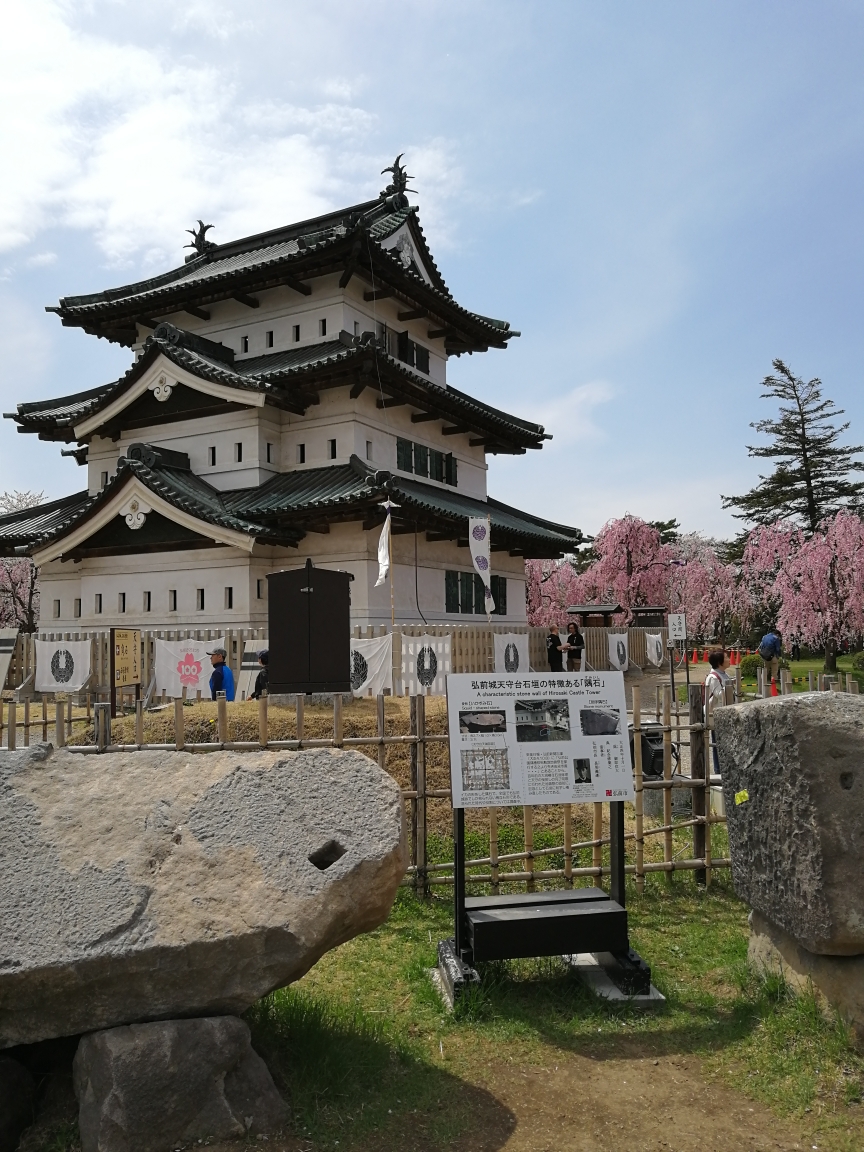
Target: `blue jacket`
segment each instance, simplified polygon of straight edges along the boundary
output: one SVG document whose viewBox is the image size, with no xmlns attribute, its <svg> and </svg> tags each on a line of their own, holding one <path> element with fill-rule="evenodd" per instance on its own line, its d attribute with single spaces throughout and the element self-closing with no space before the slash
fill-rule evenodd
<svg viewBox="0 0 864 1152">
<path fill-rule="evenodd" d="M 772 657 L 780 658 L 782 654 L 782 646 L 780 638 L 776 636 L 773 632 L 769 632 L 762 639 L 759 646 L 759 653 L 765 658 L 771 659 Z"/>
<path fill-rule="evenodd" d="M 214 667 L 209 683 L 211 692 L 211 699 L 215 700 L 219 691 L 225 691 L 227 701 L 233 701 L 235 696 L 235 687 L 233 673 L 229 666 L 223 663 Z"/>
</svg>

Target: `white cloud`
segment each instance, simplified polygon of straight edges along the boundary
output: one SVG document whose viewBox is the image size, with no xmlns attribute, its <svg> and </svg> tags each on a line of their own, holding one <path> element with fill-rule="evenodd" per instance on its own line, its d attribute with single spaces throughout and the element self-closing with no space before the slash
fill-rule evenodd
<svg viewBox="0 0 864 1152">
<path fill-rule="evenodd" d="M 48 266 L 56 262 L 57 258 L 57 254 L 52 251 L 47 251 L 41 253 L 35 254 L 27 259 L 26 264 L 30 267 L 41 267 Z"/>
<path fill-rule="evenodd" d="M 547 444 L 543 451 L 552 451 L 564 448 L 575 441 L 597 441 L 606 439 L 605 431 L 594 422 L 593 415 L 595 409 L 611 400 L 615 394 L 611 385 L 603 381 L 595 381 L 576 386 L 571 391 L 532 408 L 530 415 L 523 417 L 544 426 L 546 432 L 553 434 L 553 440 Z"/>
</svg>

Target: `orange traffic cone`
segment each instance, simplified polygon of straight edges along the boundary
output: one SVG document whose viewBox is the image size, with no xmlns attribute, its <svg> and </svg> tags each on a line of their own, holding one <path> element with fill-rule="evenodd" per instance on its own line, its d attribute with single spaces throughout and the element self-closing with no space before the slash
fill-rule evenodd
<svg viewBox="0 0 864 1152">
<path fill-rule="evenodd" d="M 702 658 L 703 662 L 708 662 L 708 651 L 706 648 L 703 652 Z"/>
<path fill-rule="evenodd" d="M 773 676 L 771 679 L 771 696 L 775 697 L 779 695 L 776 679 Z"/>
</svg>

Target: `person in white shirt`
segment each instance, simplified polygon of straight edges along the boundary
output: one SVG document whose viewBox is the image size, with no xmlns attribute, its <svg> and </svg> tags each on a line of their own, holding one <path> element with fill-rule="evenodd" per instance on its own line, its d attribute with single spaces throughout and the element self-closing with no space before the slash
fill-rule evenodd
<svg viewBox="0 0 864 1152">
<path fill-rule="evenodd" d="M 727 684 L 735 684 L 726 671 L 729 666 L 729 656 L 721 647 L 709 651 L 709 662 L 711 669 L 705 681 L 705 720 L 707 724 L 711 710 L 725 703 L 725 692 Z M 719 762 L 716 745 L 712 736 L 714 772 L 720 774 Z"/>
</svg>

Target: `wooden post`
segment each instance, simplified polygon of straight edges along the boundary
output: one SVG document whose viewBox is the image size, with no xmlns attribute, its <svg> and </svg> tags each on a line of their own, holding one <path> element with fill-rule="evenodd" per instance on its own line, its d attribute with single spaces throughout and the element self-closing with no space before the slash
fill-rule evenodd
<svg viewBox="0 0 864 1152">
<path fill-rule="evenodd" d="M 185 728 L 184 705 L 182 698 L 175 698 L 174 703 L 175 748 L 179 751 L 184 749 L 185 745 Z"/>
<path fill-rule="evenodd" d="M 42 703 L 42 742 L 48 742 L 48 711 L 47 700 L 43 694 Z"/>
<path fill-rule="evenodd" d="M 533 822 L 533 807 L 526 805 L 523 810 L 524 843 L 526 853 L 533 853 L 534 845 Z M 531 892 L 535 891 L 534 869 L 534 862 L 533 855 L 527 855 L 524 861 L 524 869 L 527 874 L 527 891 Z"/>
<path fill-rule="evenodd" d="M 418 745 L 412 742 L 410 746 L 410 787 L 413 794 L 411 802 L 411 847 L 412 857 L 411 862 L 414 869 L 414 882 L 415 892 L 419 891 L 420 877 L 419 870 L 420 866 L 418 782 Z M 417 696 L 411 695 L 409 699 L 409 734 L 414 737 L 417 733 Z"/>
<path fill-rule="evenodd" d="M 9 701 L 8 710 L 8 723 L 7 746 L 8 750 L 15 750 L 17 746 L 17 708 L 15 700 L 13 699 Z"/>
<path fill-rule="evenodd" d="M 27 747 L 30 745 L 30 702 L 28 698 L 24 702 L 24 746 Z"/>
<path fill-rule="evenodd" d="M 853 681 L 853 677 L 851 673 L 846 673 L 845 679 L 846 683 L 846 692 L 849 693 L 853 692 L 852 685 Z"/>
<path fill-rule="evenodd" d="M 633 748 L 635 831 L 635 879 L 637 891 L 641 894 L 644 890 L 644 812 L 643 769 L 641 735 L 641 688 L 635 685 L 632 690 L 633 722 Z"/>
<path fill-rule="evenodd" d="M 573 878 L 572 874 L 573 864 L 572 837 L 572 805 L 568 803 L 563 805 L 564 835 L 564 870 L 565 888 L 573 888 Z"/>
<path fill-rule="evenodd" d="M 706 777 L 706 745 L 704 736 L 707 731 L 707 725 L 703 733 L 704 717 L 702 699 L 702 686 L 691 684 L 689 691 L 690 747 L 691 757 L 691 779 L 704 781 Z M 705 859 L 705 824 L 693 824 L 693 859 Z M 695 819 L 706 816 L 706 796 L 704 788 L 692 788 L 691 792 L 692 796 L 692 814 Z M 694 871 L 697 884 L 706 885 L 706 875 L 704 867 Z"/>
<path fill-rule="evenodd" d="M 67 743 L 71 743 L 73 734 L 73 701 L 71 695 L 70 695 L 67 701 L 66 711 L 67 713 Z"/>
<path fill-rule="evenodd" d="M 673 860 L 673 835 L 671 830 L 672 818 L 672 792 L 671 788 L 672 774 L 671 694 L 671 686 L 663 685 L 663 778 L 667 785 L 663 791 L 663 825 L 668 829 L 664 834 L 664 862 L 668 864 Z M 667 879 L 671 880 L 671 868 L 667 873 Z"/>
<path fill-rule="evenodd" d="M 223 692 L 217 692 L 217 731 L 219 743 L 225 744 L 228 740 L 228 727 L 227 704 L 226 694 Z"/>
<path fill-rule="evenodd" d="M 815 690 L 814 681 L 814 672 L 812 669 L 808 671 L 808 691 L 812 692 Z"/>
<path fill-rule="evenodd" d="M 139 697 L 136 701 L 135 728 L 135 742 L 140 746 L 144 744 L 144 701 Z"/>
<path fill-rule="evenodd" d="M 110 703 L 96 703 L 94 723 L 95 731 L 95 740 L 97 748 L 100 752 L 105 751 L 111 741 L 111 708 Z"/>
<path fill-rule="evenodd" d="M 713 761 L 711 738 L 711 732 L 714 726 L 712 713 L 714 705 L 712 704 L 706 717 L 703 746 L 705 770 L 705 786 L 703 794 L 704 799 L 705 819 L 703 838 L 704 842 L 704 858 L 706 862 L 705 873 L 705 883 L 706 887 L 710 886 L 712 877 L 711 854 L 711 789 L 710 778 L 712 773 Z M 728 688 L 724 695 L 724 702 L 728 704 Z"/>
<path fill-rule="evenodd" d="M 259 737 L 259 743 L 262 748 L 267 748 L 269 741 L 268 698 L 266 691 L 258 698 L 258 715 Z"/>
<path fill-rule="evenodd" d="M 598 842 L 602 840 L 603 832 L 603 807 L 602 803 L 595 803 L 593 806 L 593 817 L 592 840 L 595 842 L 592 847 L 592 867 L 597 868 L 602 867 L 602 845 Z M 597 886 L 602 886 L 602 879 L 598 873 Z"/>
<path fill-rule="evenodd" d="M 735 667 L 735 699 L 739 701 L 742 697 L 742 677 L 740 661 Z"/>
<path fill-rule="evenodd" d="M 298 741 L 302 741 L 304 737 L 304 718 L 305 696 L 298 693 L 295 699 L 296 713 L 296 733 Z"/>
<path fill-rule="evenodd" d="M 420 892 L 424 897 L 429 896 L 428 873 L 427 826 L 426 769 L 426 750 L 425 697 L 421 695 L 417 697 L 417 713 L 416 717 L 418 741 L 417 748 L 417 832 L 419 847 L 417 864 L 420 880 Z"/>
<path fill-rule="evenodd" d="M 499 891 L 498 839 L 498 830 L 497 807 L 493 806 L 489 808 L 490 830 L 490 866 L 492 894 L 497 895 Z M 565 816 L 565 837 L 566 835 L 566 814 Z M 570 809 L 568 804 L 565 808 Z"/>
<path fill-rule="evenodd" d="M 383 694 L 379 694 L 376 699 L 377 729 L 377 735 L 379 739 L 378 750 L 378 763 L 382 771 L 386 771 L 386 754 L 387 752 L 386 745 L 382 742 L 385 735 L 385 699 Z"/>
<path fill-rule="evenodd" d="M 343 723 L 342 708 L 343 702 L 341 693 L 335 693 L 333 697 L 333 710 L 334 714 L 333 719 L 334 745 L 338 748 L 342 747 L 343 741 Z"/>
</svg>

